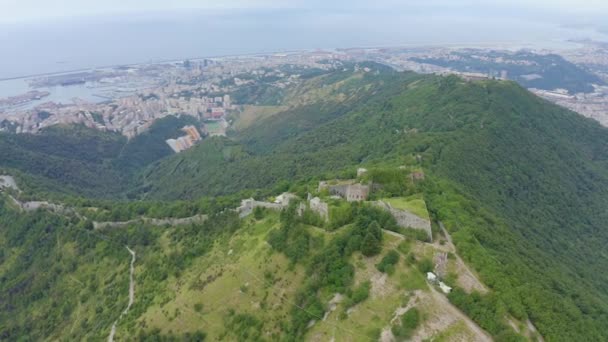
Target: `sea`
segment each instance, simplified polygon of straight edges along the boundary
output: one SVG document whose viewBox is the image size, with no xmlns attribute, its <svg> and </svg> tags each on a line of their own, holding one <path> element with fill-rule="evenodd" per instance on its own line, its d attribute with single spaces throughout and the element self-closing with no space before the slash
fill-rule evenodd
<svg viewBox="0 0 608 342">
<path fill-rule="evenodd" d="M 608 35 L 589 28 L 571 28 L 533 18 L 493 17 L 471 14 L 454 16 L 438 13 L 417 13 L 355 12 L 341 11 L 328 13 L 290 10 L 242 10 L 238 11 L 200 11 L 110 15 L 94 17 L 67 18 L 25 23 L 0 24 L 0 98 L 21 94 L 29 90 L 28 76 L 128 64 L 154 63 L 163 61 L 232 55 L 316 49 L 360 47 L 443 46 L 493 47 L 511 49 L 529 48 L 558 50 L 577 47 L 569 40 L 578 39 L 608 40 Z M 45 88 L 51 95 L 44 100 L 68 102 L 75 97 L 98 101 L 85 85 Z"/>
</svg>

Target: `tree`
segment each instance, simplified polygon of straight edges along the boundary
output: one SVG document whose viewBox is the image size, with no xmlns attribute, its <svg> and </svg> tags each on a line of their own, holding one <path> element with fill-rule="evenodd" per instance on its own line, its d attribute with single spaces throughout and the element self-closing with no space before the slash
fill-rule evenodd
<svg viewBox="0 0 608 342">
<path fill-rule="evenodd" d="M 415 329 L 416 329 L 420 322 L 420 314 L 417 308 L 411 308 L 402 316 L 401 320 L 401 324 L 397 326 L 393 326 L 392 330 L 393 334 L 397 337 L 404 338 L 409 338 Z"/>
<path fill-rule="evenodd" d="M 381 242 L 370 232 L 368 232 L 365 236 L 362 242 L 361 249 L 362 254 L 368 257 L 376 255 L 381 251 Z"/>
<path fill-rule="evenodd" d="M 376 268 L 381 272 L 392 274 L 394 271 L 394 265 L 398 263 L 399 259 L 399 255 L 395 250 L 391 250 L 384 256 L 380 263 L 376 265 Z"/>
<path fill-rule="evenodd" d="M 372 221 L 368 228 L 369 233 L 370 233 L 374 236 L 375 240 L 376 238 L 379 242 L 382 241 L 382 230 L 378 222 L 376 221 Z"/>
</svg>

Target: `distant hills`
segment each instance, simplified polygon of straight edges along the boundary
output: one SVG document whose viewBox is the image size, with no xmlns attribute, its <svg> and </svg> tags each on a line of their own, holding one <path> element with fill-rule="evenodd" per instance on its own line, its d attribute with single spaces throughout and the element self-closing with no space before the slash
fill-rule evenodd
<svg viewBox="0 0 608 342">
<path fill-rule="evenodd" d="M 487 52 L 475 50 L 467 50 L 460 52 L 453 52 L 444 58 L 440 57 L 426 58 L 412 58 L 415 62 L 430 64 L 453 69 L 462 72 L 475 72 L 498 77 L 505 75 L 510 79 L 514 80 L 526 88 L 534 88 L 546 90 L 565 89 L 571 93 L 588 93 L 594 91 L 593 84 L 604 85 L 604 81 L 594 74 L 574 64 L 555 54 L 542 55 L 524 51 L 510 52 L 493 51 Z"/>
</svg>

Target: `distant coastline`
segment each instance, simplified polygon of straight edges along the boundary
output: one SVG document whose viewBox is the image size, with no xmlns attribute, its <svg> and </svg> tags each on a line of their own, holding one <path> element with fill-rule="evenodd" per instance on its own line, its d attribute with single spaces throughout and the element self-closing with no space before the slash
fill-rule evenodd
<svg viewBox="0 0 608 342">
<path fill-rule="evenodd" d="M 46 76 L 65 75 L 80 72 L 92 71 L 102 69 L 113 69 L 121 67 L 141 66 L 158 64 L 175 63 L 187 60 L 196 61 L 207 59 L 229 58 L 252 57 L 257 57 L 282 53 L 300 53 L 313 50 L 307 49 L 298 50 L 280 51 L 261 53 L 250 53 L 227 55 L 219 55 L 200 57 L 202 56 L 180 58 L 162 59 L 155 61 L 131 63 L 117 64 L 79 68 L 58 71 L 54 71 L 39 73 L 8 77 L 0 77 L 0 82 L 23 79 L 27 79 Z"/>
</svg>

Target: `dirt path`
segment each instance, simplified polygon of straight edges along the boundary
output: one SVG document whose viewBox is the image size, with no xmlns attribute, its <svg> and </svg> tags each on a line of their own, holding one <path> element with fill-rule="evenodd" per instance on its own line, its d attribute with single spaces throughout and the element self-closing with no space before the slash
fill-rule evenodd
<svg viewBox="0 0 608 342">
<path fill-rule="evenodd" d="M 439 225 L 447 240 L 450 245 L 453 246 L 453 242 L 451 237 L 447 231 L 444 225 L 441 221 L 438 221 Z"/>
<path fill-rule="evenodd" d="M 475 341 L 489 342 L 493 341 L 492 337 L 485 331 L 481 328 L 465 314 L 456 307 L 451 303 L 449 301 L 446 296 L 436 290 L 433 286 L 429 286 L 432 295 L 437 302 L 441 303 L 441 306 L 450 312 L 453 316 L 457 317 L 463 321 L 466 325 L 475 335 Z"/>
<path fill-rule="evenodd" d="M 442 222 L 439 222 L 439 225 L 447 241 L 446 245 L 450 252 L 454 253 L 455 259 L 455 266 L 458 277 L 457 281 L 459 286 L 463 288 L 468 294 L 474 291 L 477 291 L 483 294 L 487 293 L 489 291 L 487 287 L 482 283 L 477 275 L 462 259 L 456 252 L 456 248 L 450 235 L 447 231 L 445 227 Z"/>
<path fill-rule="evenodd" d="M 108 342 L 114 342 L 114 337 L 116 330 L 116 326 L 119 320 L 125 315 L 126 315 L 134 302 L 135 296 L 134 268 L 134 265 L 136 257 L 136 253 L 127 246 L 126 248 L 132 256 L 130 264 L 129 279 L 129 298 L 127 307 L 123 310 L 119 317 L 113 324 L 111 328 L 110 334 L 108 337 Z"/>
</svg>

